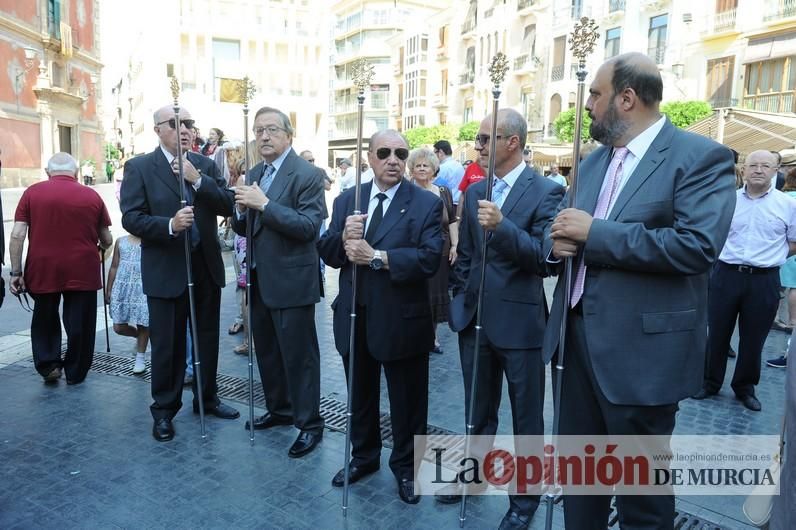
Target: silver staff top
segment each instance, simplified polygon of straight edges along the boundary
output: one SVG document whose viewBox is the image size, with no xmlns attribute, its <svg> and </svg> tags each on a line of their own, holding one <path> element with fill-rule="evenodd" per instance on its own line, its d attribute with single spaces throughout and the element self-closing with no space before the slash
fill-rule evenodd
<svg viewBox="0 0 796 530">
<path fill-rule="evenodd" d="M 364 92 L 365 88 L 369 86 L 372 78 L 374 75 L 374 66 L 368 62 L 364 57 L 355 62 L 352 68 L 352 78 L 360 93 Z"/>
<path fill-rule="evenodd" d="M 249 102 L 252 98 L 256 91 L 255 83 L 247 76 L 242 79 L 238 80 L 238 90 L 241 101 L 245 107 Z"/>
<path fill-rule="evenodd" d="M 179 101 L 180 90 L 180 86 L 179 82 L 177 78 L 173 76 L 170 79 L 170 90 L 174 101 L 174 105 L 177 106 Z"/>
<path fill-rule="evenodd" d="M 509 69 L 508 60 L 505 54 L 501 52 L 497 52 L 493 57 L 488 68 L 490 78 L 495 87 L 499 87 L 503 81 Z"/>
<path fill-rule="evenodd" d="M 585 64 L 586 57 L 592 53 L 596 42 L 601 35 L 597 32 L 598 27 L 593 19 L 586 17 L 582 17 L 575 25 L 569 39 L 570 49 L 579 62 Z"/>
</svg>

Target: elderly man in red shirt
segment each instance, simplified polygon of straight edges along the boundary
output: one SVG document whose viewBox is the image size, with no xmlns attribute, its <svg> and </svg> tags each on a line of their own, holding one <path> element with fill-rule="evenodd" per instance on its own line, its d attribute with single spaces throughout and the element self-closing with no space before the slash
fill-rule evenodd
<svg viewBox="0 0 796 530">
<path fill-rule="evenodd" d="M 80 384 L 85 378 L 93 360 L 96 329 L 97 292 L 101 287 L 101 267 L 97 245 L 106 250 L 112 243 L 109 214 L 100 196 L 94 190 L 79 183 L 77 179 L 77 161 L 68 153 L 57 153 L 48 162 L 46 171 L 50 180 L 34 184 L 25 190 L 18 205 L 10 240 L 11 290 L 12 294 L 30 293 L 34 300 L 31 328 L 31 343 L 35 367 L 46 382 L 56 382 L 61 376 L 61 369 L 65 371 L 67 384 Z M 65 358 L 61 360 L 61 320 L 58 308 L 63 297 L 63 325 L 67 335 L 67 348 Z M 22 266 L 22 249 L 27 236 L 28 248 L 24 270 Z"/>
</svg>

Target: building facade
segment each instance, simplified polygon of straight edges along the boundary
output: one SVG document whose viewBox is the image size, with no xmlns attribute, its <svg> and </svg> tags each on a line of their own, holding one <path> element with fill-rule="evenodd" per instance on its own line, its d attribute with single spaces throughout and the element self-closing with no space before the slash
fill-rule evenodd
<svg viewBox="0 0 796 530">
<path fill-rule="evenodd" d="M 6 66 L 0 80 L 0 146 L 2 150 L 3 171 L 0 187 L 26 186 L 45 177 L 42 168 L 54 153 L 61 151 L 70 153 L 82 163 L 90 160 L 98 170 L 104 162 L 103 137 L 101 118 L 99 7 L 98 0 L 0 0 L 0 59 Z"/>
</svg>

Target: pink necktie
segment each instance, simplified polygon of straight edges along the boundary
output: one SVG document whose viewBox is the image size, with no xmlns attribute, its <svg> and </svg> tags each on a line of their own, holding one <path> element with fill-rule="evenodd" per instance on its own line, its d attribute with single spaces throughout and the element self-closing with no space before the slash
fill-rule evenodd
<svg viewBox="0 0 796 530">
<path fill-rule="evenodd" d="M 622 170 L 623 162 L 629 151 L 626 147 L 614 148 L 613 156 L 607 172 L 606 182 L 598 198 L 597 204 L 592 218 L 599 219 L 605 219 L 610 207 L 615 200 L 618 187 L 622 180 L 623 171 Z M 570 303 L 573 308 L 580 300 L 584 291 L 586 268 L 583 257 L 581 257 L 572 292 Z"/>
</svg>

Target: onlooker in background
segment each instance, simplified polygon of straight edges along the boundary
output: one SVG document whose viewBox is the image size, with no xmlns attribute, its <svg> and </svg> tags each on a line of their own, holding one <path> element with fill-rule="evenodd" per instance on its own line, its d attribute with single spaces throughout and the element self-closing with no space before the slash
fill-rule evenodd
<svg viewBox="0 0 796 530">
<path fill-rule="evenodd" d="M 105 250 L 111 246 L 110 217 L 101 197 L 92 189 L 82 186 L 77 182 L 78 166 L 76 160 L 68 153 L 57 153 L 48 160 L 46 172 L 50 180 L 31 185 L 24 192 L 17 207 L 9 252 L 11 260 L 11 293 L 20 295 L 30 291 L 34 301 L 31 329 L 31 344 L 35 368 L 47 383 L 59 380 L 63 367 L 68 384 L 82 384 L 92 363 L 96 332 L 97 292 L 102 286 L 98 245 Z M 58 310 L 63 297 L 63 325 L 67 335 L 66 356 L 61 360 L 61 319 Z M 26 236 L 28 240 L 27 255 L 23 272 L 22 253 Z"/>
<path fill-rule="evenodd" d="M 248 329 L 248 312 L 246 296 L 247 273 L 246 254 L 247 237 L 236 234 L 234 238 L 234 259 L 233 261 L 236 274 L 236 297 L 239 314 L 235 323 L 229 328 L 229 334 L 233 335 Z M 249 345 L 248 342 L 248 332 L 244 333 L 242 343 L 234 348 L 233 353 L 241 355 L 248 354 Z"/>
<path fill-rule="evenodd" d="M 790 328 L 791 330 L 796 327 L 796 256 L 790 256 L 780 268 L 780 281 L 783 288 L 787 289 L 786 294 L 788 316 L 789 320 L 787 324 L 780 321 L 781 326 Z M 787 195 L 796 199 L 796 168 L 793 168 L 787 173 L 782 191 Z M 765 362 L 769 366 L 779 368 L 785 368 L 787 361 L 787 349 L 785 354 L 775 358 L 769 359 Z"/>
<path fill-rule="evenodd" d="M 452 158 L 452 148 L 450 142 L 446 140 L 440 140 L 435 143 L 433 147 L 436 155 L 439 161 L 439 170 L 434 182 L 437 186 L 444 186 L 453 192 L 453 204 L 458 205 L 461 194 L 459 187 L 464 174 L 464 168 L 460 163 Z"/>
<path fill-rule="evenodd" d="M 225 154 L 225 146 L 226 142 L 224 134 L 222 130 L 217 128 L 211 128 L 206 142 L 202 147 L 200 153 L 212 159 L 216 164 L 219 170 L 224 177 L 225 181 L 229 182 L 229 168 Z"/>
<path fill-rule="evenodd" d="M 776 158 L 776 163 L 777 171 L 772 178 L 772 182 L 777 190 L 782 190 L 785 182 L 785 172 L 781 169 L 782 157 L 780 153 L 776 151 L 770 151 L 772 155 Z"/>
<path fill-rule="evenodd" d="M 134 235 L 128 235 L 118 239 L 114 246 L 113 257 L 108 273 L 105 302 L 110 305 L 110 314 L 113 321 L 113 331 L 119 335 L 136 338 L 135 359 L 133 373 L 138 374 L 145 372 L 146 368 L 145 359 L 149 336 L 149 315 L 146 298 L 141 285 L 141 239 Z"/>
<path fill-rule="evenodd" d="M 462 178 L 458 188 L 460 193 L 463 194 L 470 185 L 485 178 L 485 172 L 477 162 L 471 162 L 466 167 Z"/>
<path fill-rule="evenodd" d="M 550 166 L 550 172 L 547 176 L 547 178 L 564 187 L 567 187 L 568 183 L 565 177 L 559 173 L 559 169 L 557 163 L 552 163 Z"/>
<path fill-rule="evenodd" d="M 458 228 L 456 212 L 456 207 L 453 203 L 451 191 L 445 185 L 439 186 L 431 182 L 439 167 L 439 161 L 432 151 L 424 148 L 412 150 L 407 161 L 407 168 L 411 179 L 414 184 L 438 196 L 443 202 L 442 221 L 441 225 L 443 240 L 443 245 L 440 266 L 435 275 L 428 280 L 429 295 L 431 306 L 432 320 L 436 329 L 438 323 L 447 322 L 449 303 L 448 282 L 450 267 L 455 261 L 458 241 Z M 443 353 L 435 332 L 434 348 L 430 352 L 439 354 Z"/>
<path fill-rule="evenodd" d="M 340 172 L 340 193 L 342 193 L 346 190 L 354 186 L 355 182 L 355 170 L 352 166 L 350 159 L 342 159 L 338 165 Z"/>
<path fill-rule="evenodd" d="M 193 139 L 191 144 L 190 151 L 201 154 L 202 148 L 205 143 L 205 141 L 201 136 L 199 128 L 194 126 L 191 129 Z"/>
<path fill-rule="evenodd" d="M 533 167 L 532 166 L 533 159 L 531 150 L 526 148 L 527 149 L 523 149 L 522 156 L 523 154 L 523 160 L 525 164 L 529 167 Z"/>
<path fill-rule="evenodd" d="M 112 181 L 115 168 L 114 162 L 111 158 L 107 159 L 105 164 L 106 182 L 109 183 Z"/>
<path fill-rule="evenodd" d="M 796 253 L 796 201 L 773 187 L 772 178 L 777 169 L 776 158 L 771 152 L 760 150 L 749 154 L 745 162 L 745 186 L 736 192 L 736 204 L 728 237 L 711 275 L 708 293 L 708 358 L 703 387 L 693 398 L 700 399 L 717 394 L 724 381 L 730 339 L 737 321 L 740 321 L 738 354 L 731 386 L 737 397 L 751 411 L 761 411 L 761 404 L 755 395 L 755 386 L 759 383 L 762 348 L 776 314 L 779 298 L 780 281 L 779 268 L 790 254 Z"/>
</svg>

